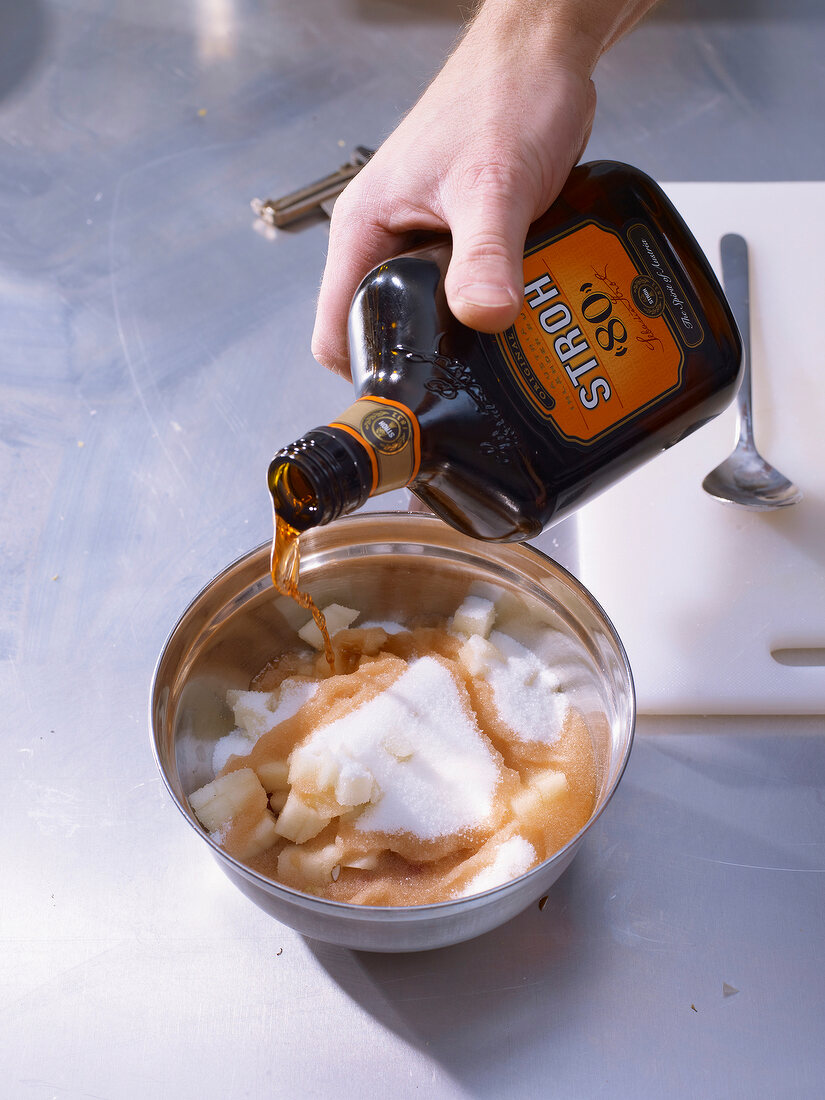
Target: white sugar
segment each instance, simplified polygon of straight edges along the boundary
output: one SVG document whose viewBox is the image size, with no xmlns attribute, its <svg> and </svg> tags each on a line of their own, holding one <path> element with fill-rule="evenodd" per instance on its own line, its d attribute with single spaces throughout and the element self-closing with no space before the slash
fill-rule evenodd
<svg viewBox="0 0 825 1100">
<path fill-rule="evenodd" d="M 569 700 L 561 690 L 558 676 L 542 662 L 534 652 L 500 631 L 492 631 L 489 640 L 501 654 L 502 660 L 488 662 L 485 679 L 492 685 L 497 710 L 501 718 L 521 741 L 551 744 L 558 740 L 569 709 Z"/>
<path fill-rule="evenodd" d="M 232 708 L 238 727 L 218 740 L 213 749 L 212 765 L 215 776 L 224 768 L 231 756 L 247 756 L 259 738 L 282 722 L 294 716 L 313 695 L 319 686 L 318 682 L 297 678 L 286 678 L 275 692 L 231 690 L 227 692 L 227 700 Z"/>
<path fill-rule="evenodd" d="M 492 862 L 479 873 L 462 891 L 462 896 L 467 896 L 485 891 L 504 884 L 526 872 L 537 859 L 537 853 L 531 844 L 521 835 L 515 835 L 498 846 Z"/>
<path fill-rule="evenodd" d="M 220 738 L 216 743 L 213 750 L 212 765 L 215 776 L 224 768 L 231 756 L 246 756 L 254 746 L 254 741 L 250 738 L 241 729 L 237 729 Z"/>
<path fill-rule="evenodd" d="M 277 694 L 255 691 L 229 690 L 227 694 L 227 701 L 232 708 L 237 727 L 254 741 L 272 727 L 272 707 L 277 701 Z"/>
<path fill-rule="evenodd" d="M 320 686 L 319 682 L 296 678 L 287 678 L 281 684 L 276 704 L 273 709 L 273 716 L 272 727 L 294 716 L 306 702 L 310 700 Z"/>
<path fill-rule="evenodd" d="M 391 687 L 346 716 L 317 730 L 295 752 L 330 752 L 338 761 L 357 760 L 376 780 L 381 796 L 356 819 L 360 830 L 392 833 L 407 832 L 427 840 L 450 835 L 483 823 L 491 816 L 499 772 L 492 754 L 448 669 L 431 656 L 415 660 Z M 399 741 L 412 748 L 411 756 L 397 751 Z"/>
<path fill-rule="evenodd" d="M 227 691 L 227 700 L 232 708 L 238 728 L 254 741 L 283 721 L 295 715 L 305 703 L 313 696 L 319 685 L 317 682 L 299 678 L 286 678 L 275 692 L 252 691 Z"/>
</svg>

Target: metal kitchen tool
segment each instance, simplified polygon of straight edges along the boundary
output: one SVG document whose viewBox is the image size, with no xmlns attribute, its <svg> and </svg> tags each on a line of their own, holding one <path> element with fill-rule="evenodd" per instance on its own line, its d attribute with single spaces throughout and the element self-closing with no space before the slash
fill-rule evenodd
<svg viewBox="0 0 825 1100">
<path fill-rule="evenodd" d="M 277 199 L 253 199 L 251 205 L 254 212 L 269 226 L 282 228 L 311 215 L 330 214 L 335 200 L 371 157 L 374 151 L 363 146 L 357 146 L 350 160 L 334 172 L 314 182 Z"/>
<path fill-rule="evenodd" d="M 748 252 L 746 240 L 738 234 L 727 234 L 721 238 L 721 261 L 725 290 L 742 336 L 744 355 L 744 371 L 738 395 L 738 438 L 732 454 L 705 477 L 702 483 L 704 490 L 719 501 L 757 510 L 768 510 L 794 504 L 802 499 L 802 492 L 759 454 L 755 445 L 752 416 L 751 357 L 750 332 Z"/>
</svg>

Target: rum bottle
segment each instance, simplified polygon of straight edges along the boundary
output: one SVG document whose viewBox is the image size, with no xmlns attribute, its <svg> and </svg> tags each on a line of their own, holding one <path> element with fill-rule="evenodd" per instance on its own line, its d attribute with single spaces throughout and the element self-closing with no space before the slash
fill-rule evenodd
<svg viewBox="0 0 825 1100">
<path fill-rule="evenodd" d="M 349 323 L 351 365 L 357 400 L 330 424 L 319 426 L 277 452 L 267 478 L 278 516 L 297 533 L 358 508 L 369 496 L 406 486 L 447 523 L 476 538 L 500 541 L 529 539 L 718 414 L 736 394 L 742 358 L 741 340 L 727 302 L 707 259 L 665 193 L 640 170 L 616 162 L 594 162 L 575 168 L 553 206 L 530 227 L 525 246 L 523 306 L 513 327 L 492 336 L 468 329 L 450 314 L 443 289 L 450 245 L 440 242 L 387 260 L 365 277 L 352 302 Z"/>
</svg>

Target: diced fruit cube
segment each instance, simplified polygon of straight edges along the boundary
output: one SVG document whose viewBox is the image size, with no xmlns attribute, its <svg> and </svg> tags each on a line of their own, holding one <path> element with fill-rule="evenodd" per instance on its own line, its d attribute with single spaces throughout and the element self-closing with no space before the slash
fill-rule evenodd
<svg viewBox="0 0 825 1100">
<path fill-rule="evenodd" d="M 298 785 L 305 790 L 319 793 L 330 792 L 335 788 L 340 772 L 340 765 L 329 751 L 303 750 L 299 748 L 292 753 L 289 763 L 288 780 L 290 785 Z"/>
<path fill-rule="evenodd" d="M 377 868 L 379 860 L 379 852 L 375 851 L 370 851 L 360 854 L 352 854 L 341 859 L 342 865 L 351 868 L 365 870 L 373 870 Z"/>
<path fill-rule="evenodd" d="M 381 744 L 387 753 L 400 762 L 411 759 L 414 754 L 414 747 L 407 737 L 403 733 L 398 730 L 391 730 L 382 737 Z"/>
<path fill-rule="evenodd" d="M 481 678 L 487 677 L 495 664 L 502 662 L 503 656 L 497 647 L 485 638 L 476 634 L 469 637 L 459 650 L 458 659 L 471 676 Z"/>
<path fill-rule="evenodd" d="M 279 834 L 296 844 L 301 844 L 317 835 L 330 821 L 332 815 L 325 815 L 306 804 L 295 792 L 291 791 L 277 821 L 276 827 Z"/>
<path fill-rule="evenodd" d="M 383 648 L 387 641 L 388 635 L 386 631 L 380 626 L 375 626 L 367 630 L 363 630 L 359 648 L 362 654 L 367 655 L 375 655 Z"/>
<path fill-rule="evenodd" d="M 341 849 L 337 843 L 330 843 L 314 851 L 297 845 L 289 845 L 282 850 L 278 858 L 278 875 L 286 881 L 293 880 L 317 886 L 328 884 L 332 880 L 334 869 L 340 865 Z"/>
<path fill-rule="evenodd" d="M 361 805 L 370 801 L 373 788 L 374 778 L 371 772 L 364 766 L 354 761 L 346 761 L 341 768 L 335 787 L 335 800 L 343 807 L 352 807 Z"/>
<path fill-rule="evenodd" d="M 242 812 L 258 809 L 262 815 L 267 807 L 266 793 L 252 768 L 243 768 L 220 777 L 189 795 L 190 804 L 197 817 L 208 831 L 213 832 L 218 830 Z"/>
<path fill-rule="evenodd" d="M 563 772 L 547 769 L 532 777 L 529 787 L 516 794 L 510 803 L 514 814 L 518 819 L 529 820 L 539 814 L 543 817 L 548 813 L 552 813 L 557 799 L 566 792 L 568 785 L 567 779 Z"/>
<path fill-rule="evenodd" d="M 274 815 L 267 810 L 262 818 L 244 839 L 242 847 L 233 847 L 233 853 L 240 859 L 249 859 L 261 854 L 268 849 L 279 840 Z"/>
<path fill-rule="evenodd" d="M 237 725 L 255 740 L 271 729 L 274 723 L 273 708 L 277 701 L 277 695 L 268 692 L 231 690 L 227 692 L 227 701 L 232 708 Z"/>
<path fill-rule="evenodd" d="M 286 791 L 289 786 L 288 776 L 289 770 L 288 761 L 266 761 L 257 766 L 255 770 L 259 780 L 268 794 L 278 791 Z"/>
<path fill-rule="evenodd" d="M 330 637 L 334 636 L 338 631 L 348 628 L 359 615 L 359 611 L 336 604 L 332 604 L 322 610 Z M 323 637 L 314 620 L 310 619 L 298 632 L 299 636 L 308 644 L 320 651 L 324 648 Z"/>
<path fill-rule="evenodd" d="M 495 605 L 492 601 L 479 596 L 467 596 L 453 616 L 451 623 L 451 629 L 455 633 L 471 636 L 479 635 L 485 638 L 489 635 L 494 623 L 496 615 Z"/>
</svg>

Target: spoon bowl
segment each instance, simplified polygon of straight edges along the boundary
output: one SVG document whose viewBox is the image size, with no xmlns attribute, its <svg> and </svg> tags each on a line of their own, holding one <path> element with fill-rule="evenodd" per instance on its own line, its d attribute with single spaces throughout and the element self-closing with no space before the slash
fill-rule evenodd
<svg viewBox="0 0 825 1100">
<path fill-rule="evenodd" d="M 731 455 L 705 477 L 702 484 L 705 491 L 719 501 L 757 510 L 769 510 L 794 504 L 802 499 L 802 494 L 796 485 L 770 464 L 754 449 L 738 445 Z"/>
<path fill-rule="evenodd" d="M 736 234 L 726 234 L 721 241 L 721 257 L 725 291 L 740 329 L 743 344 L 744 370 L 737 398 L 739 419 L 737 443 L 731 455 L 705 477 L 701 486 L 709 495 L 720 501 L 755 510 L 769 510 L 794 504 L 803 498 L 798 487 L 763 458 L 756 448 L 753 431 L 752 412 L 748 253 L 745 239 Z"/>
</svg>

